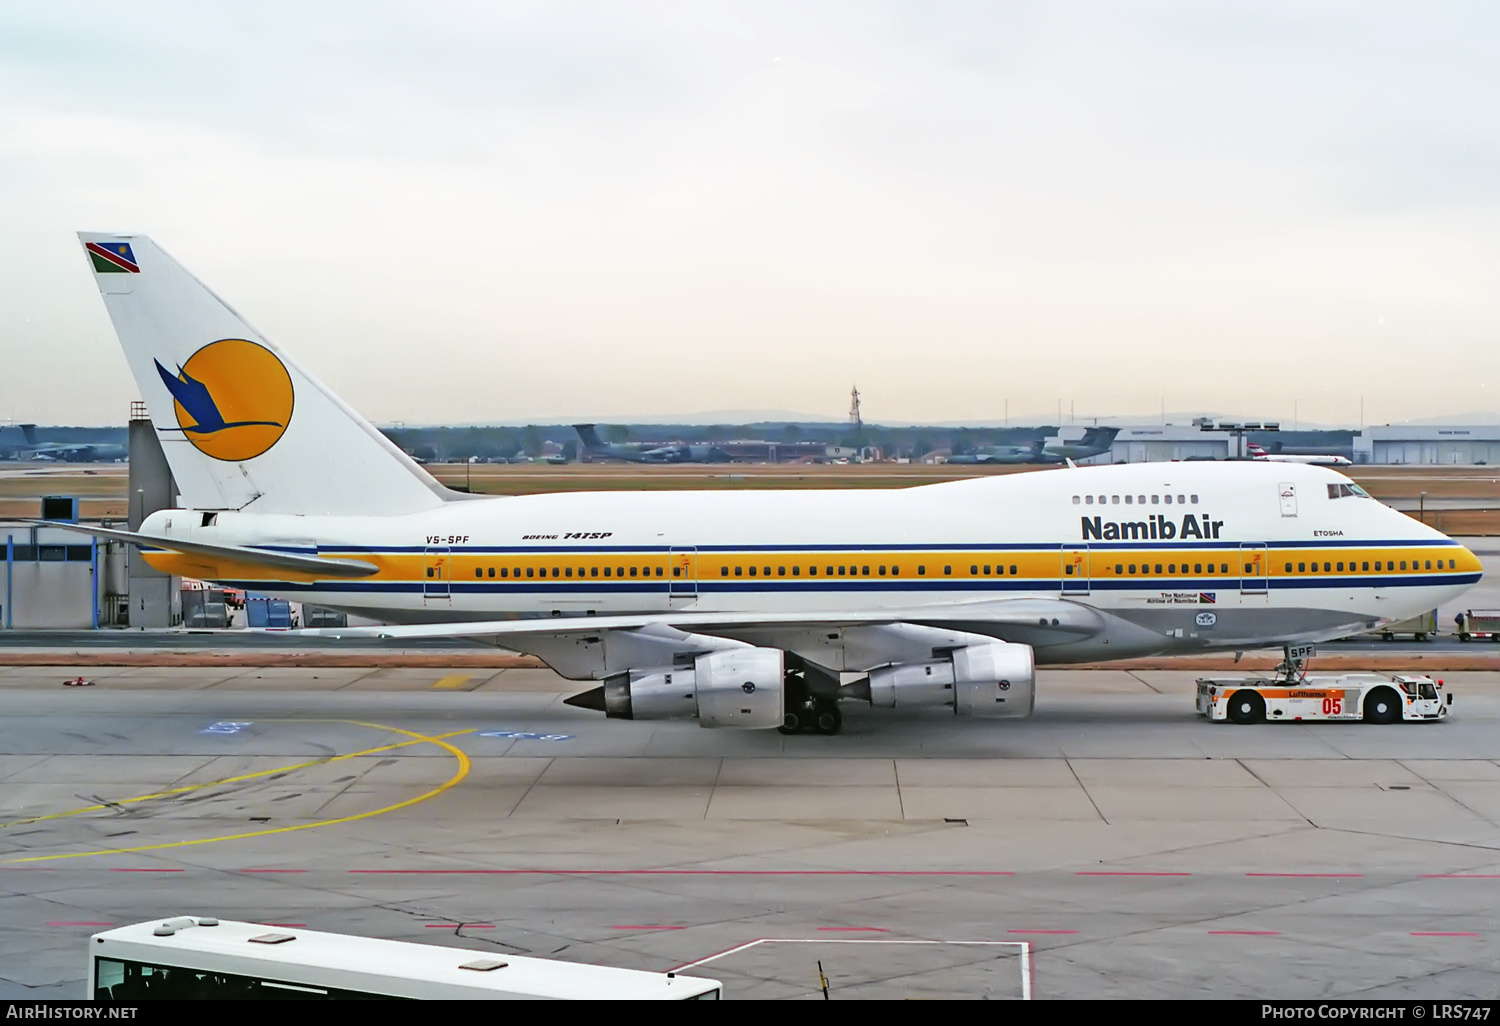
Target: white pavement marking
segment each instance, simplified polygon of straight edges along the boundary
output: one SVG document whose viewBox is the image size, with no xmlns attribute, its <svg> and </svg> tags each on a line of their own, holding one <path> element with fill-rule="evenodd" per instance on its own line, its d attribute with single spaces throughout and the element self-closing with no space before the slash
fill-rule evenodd
<svg viewBox="0 0 1500 1026">
<path fill-rule="evenodd" d="M 763 944 L 812 944 L 921 945 L 984 946 L 1013 947 L 1018 950 L 1020 968 L 1022 1000 L 1030 1000 L 1032 995 L 1030 967 L 1030 942 L 986 940 L 942 940 L 920 939 L 914 940 L 878 939 L 784 938 L 759 938 L 676 967 L 668 972 L 675 973 L 705 965 L 742 952 Z"/>
</svg>

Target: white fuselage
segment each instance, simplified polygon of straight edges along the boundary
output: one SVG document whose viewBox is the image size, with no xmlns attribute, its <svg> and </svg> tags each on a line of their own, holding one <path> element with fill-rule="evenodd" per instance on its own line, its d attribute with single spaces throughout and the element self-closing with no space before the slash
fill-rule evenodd
<svg viewBox="0 0 1500 1026">
<path fill-rule="evenodd" d="M 1124 625 L 1109 649 L 1077 644 L 1037 645 L 1039 659 L 1056 661 L 1334 637 L 1432 609 L 1477 582 L 1481 566 L 1472 554 L 1449 538 L 1369 498 L 1350 494 L 1346 476 L 1319 466 L 1247 462 L 1124 465 L 1018 474 L 892 490 L 569 493 L 453 502 L 423 513 L 387 517 L 218 514 L 211 519 L 183 510 L 154 513 L 142 529 L 166 538 L 306 551 L 373 562 L 380 572 L 354 581 L 276 580 L 161 552 L 149 556 L 158 567 L 396 623 L 687 611 L 833 614 L 898 610 L 984 632 L 982 618 L 969 612 L 997 599 L 1059 598 L 1098 610 Z"/>
</svg>

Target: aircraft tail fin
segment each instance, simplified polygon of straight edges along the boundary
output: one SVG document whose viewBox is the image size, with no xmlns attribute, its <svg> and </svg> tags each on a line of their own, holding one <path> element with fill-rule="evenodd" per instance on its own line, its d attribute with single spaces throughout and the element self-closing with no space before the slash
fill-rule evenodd
<svg viewBox="0 0 1500 1026">
<path fill-rule="evenodd" d="M 186 507 L 298 514 L 404 514 L 439 506 L 452 495 L 361 416 L 254 329 L 238 313 L 145 236 L 79 233 L 100 291 Z"/>
<path fill-rule="evenodd" d="M 596 431 L 596 424 L 577 424 L 573 426 L 586 450 L 597 450 L 605 448 Z"/>
<path fill-rule="evenodd" d="M 18 424 L 27 445 L 34 446 L 37 444 L 36 431 L 36 424 Z"/>
</svg>

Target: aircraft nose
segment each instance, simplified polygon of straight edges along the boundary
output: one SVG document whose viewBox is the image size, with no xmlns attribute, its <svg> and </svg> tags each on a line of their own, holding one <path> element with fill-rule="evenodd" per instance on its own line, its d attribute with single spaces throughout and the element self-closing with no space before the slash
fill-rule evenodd
<svg viewBox="0 0 1500 1026">
<path fill-rule="evenodd" d="M 1482 562 L 1477 555 L 1466 546 L 1460 545 L 1461 556 L 1458 561 L 1460 568 L 1482 575 L 1485 569 Z"/>
</svg>

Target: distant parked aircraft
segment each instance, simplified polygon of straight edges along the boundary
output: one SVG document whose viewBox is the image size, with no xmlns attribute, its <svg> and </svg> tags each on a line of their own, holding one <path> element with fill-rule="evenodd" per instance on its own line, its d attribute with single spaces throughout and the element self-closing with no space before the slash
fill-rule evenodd
<svg viewBox="0 0 1500 1026">
<path fill-rule="evenodd" d="M 691 445 L 683 443 L 644 443 L 608 444 L 599 439 L 594 424 L 574 424 L 583 446 L 580 456 L 587 460 L 619 460 L 629 462 L 661 464 L 730 462 L 732 458 L 727 452 L 713 445 Z"/>
<path fill-rule="evenodd" d="M 1077 461 L 1102 454 L 1110 450 L 1119 429 L 1091 427 L 1085 430 L 1083 436 L 1076 441 L 1069 442 L 1061 439 L 1039 440 L 1024 446 L 1013 445 L 991 446 L 972 454 L 949 456 L 948 463 L 962 465 L 985 464 L 1059 464 L 1071 459 Z"/>
<path fill-rule="evenodd" d="M 11 452 L 11 458 L 19 460 L 31 460 L 77 462 L 103 462 L 129 459 L 127 447 L 111 443 L 38 442 L 35 433 L 36 424 L 20 424 L 19 427 L 25 439 L 25 445 L 16 447 Z"/>
<path fill-rule="evenodd" d="M 1302 454 L 1268 453 L 1258 443 L 1247 443 L 1247 454 L 1251 459 L 1271 462 L 1294 463 L 1327 466 L 1352 466 L 1352 461 L 1344 456 L 1332 454 Z"/>
</svg>

